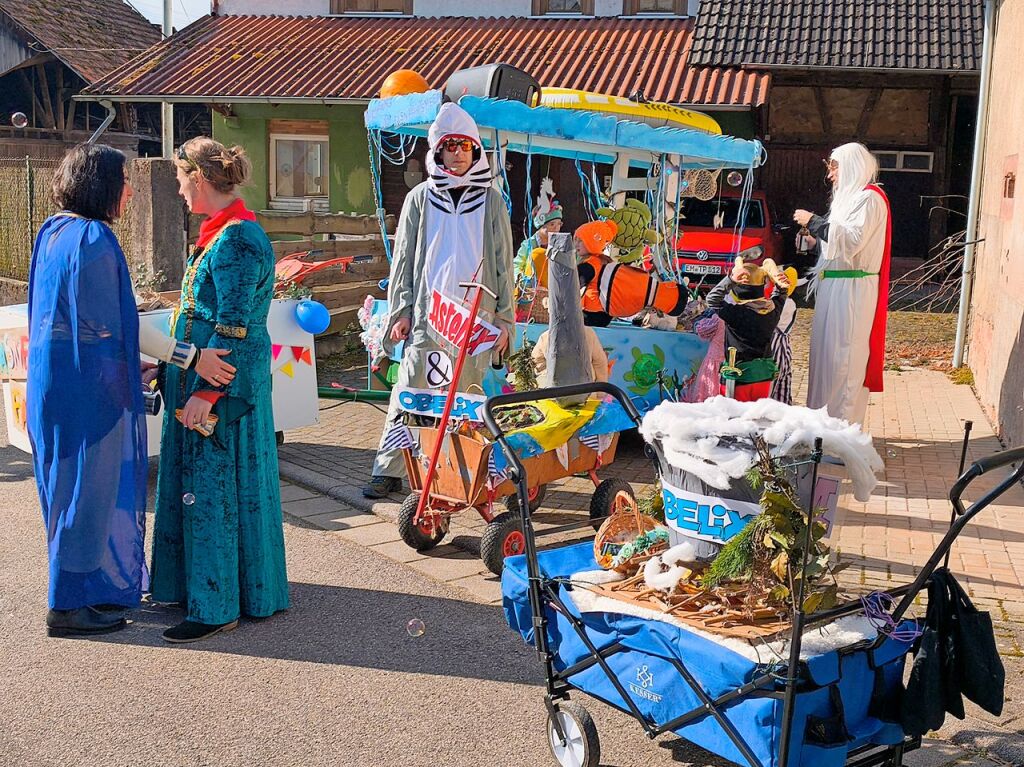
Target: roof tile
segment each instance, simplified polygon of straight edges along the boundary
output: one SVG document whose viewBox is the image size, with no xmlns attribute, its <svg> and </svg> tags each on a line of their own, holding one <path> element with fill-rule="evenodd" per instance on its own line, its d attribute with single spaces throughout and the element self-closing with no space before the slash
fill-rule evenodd
<svg viewBox="0 0 1024 767">
<path fill-rule="evenodd" d="M 772 67 L 776 66 L 928 70 L 976 72 L 980 67 L 983 32 L 983 10 L 981 0 L 757 0 L 701 0 L 698 25 L 695 30 L 690 63 L 697 66 Z"/>
<path fill-rule="evenodd" d="M 172 96 L 205 100 L 219 97 L 366 99 L 374 97 L 388 74 L 403 67 L 416 70 L 437 88 L 456 70 L 496 62 L 506 62 L 532 73 L 543 86 L 575 88 L 625 96 L 641 90 L 650 100 L 703 105 L 759 106 L 766 101 L 771 76 L 737 69 L 687 68 L 692 32 L 692 19 L 593 18 L 589 19 L 485 18 L 368 18 L 252 16 L 211 16 L 201 19 L 105 77 L 85 92 L 125 98 Z"/>
<path fill-rule="evenodd" d="M 94 82 L 160 41 L 160 31 L 144 17 L 122 0 L 79 0 L 57 3 L 46 0 L 0 0 L 0 11 L 11 19 L 32 40 L 32 47 L 52 53 L 88 82 Z"/>
</svg>

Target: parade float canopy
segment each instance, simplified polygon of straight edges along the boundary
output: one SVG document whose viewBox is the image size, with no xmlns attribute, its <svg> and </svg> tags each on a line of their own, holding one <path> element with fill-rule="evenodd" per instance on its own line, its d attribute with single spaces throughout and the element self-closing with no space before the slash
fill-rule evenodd
<svg viewBox="0 0 1024 767">
<path fill-rule="evenodd" d="M 538 106 L 532 107 L 520 102 L 466 95 L 457 102 L 477 123 L 486 149 L 492 149 L 499 144 L 503 150 L 541 154 L 589 162 L 611 164 L 626 159 L 632 167 L 649 167 L 663 156 L 671 156 L 680 169 L 756 168 L 763 163 L 764 150 L 760 142 L 707 133 L 693 129 L 656 127 L 603 113 Z M 443 102 L 442 91 L 434 90 L 422 93 L 371 100 L 365 114 L 367 130 L 425 137 Z"/>
</svg>

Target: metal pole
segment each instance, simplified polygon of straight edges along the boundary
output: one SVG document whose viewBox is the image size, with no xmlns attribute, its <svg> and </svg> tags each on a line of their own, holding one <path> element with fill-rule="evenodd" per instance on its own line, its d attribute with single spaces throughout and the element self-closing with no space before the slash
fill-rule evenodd
<svg viewBox="0 0 1024 767">
<path fill-rule="evenodd" d="M 161 106 L 162 128 L 162 158 L 167 159 L 172 159 L 174 150 L 173 109 L 173 104 L 169 102 L 162 102 Z M 172 0 L 163 0 L 163 14 L 162 35 L 165 40 L 173 33 L 173 19 Z"/>
<path fill-rule="evenodd" d="M 807 503 L 807 523 L 800 567 L 801 575 L 796 594 L 791 595 L 794 599 L 790 652 L 783 706 L 783 721 L 780 735 L 779 764 L 785 767 L 789 764 L 790 751 L 800 656 L 805 620 L 803 605 L 807 575 L 806 570 L 810 549 L 814 545 L 813 534 L 813 527 L 815 516 L 814 497 L 819 468 L 822 457 L 822 438 L 815 439 L 811 458 L 813 465 L 809 497 Z"/>
<path fill-rule="evenodd" d="M 983 157 L 985 149 L 991 69 L 995 24 L 995 1 L 986 0 L 984 11 L 984 31 L 980 86 L 973 154 L 968 216 L 965 235 L 966 241 L 962 270 L 960 299 L 953 359 L 953 367 L 960 367 L 964 362 L 965 357 L 966 335 L 970 306 L 983 166 Z"/>
</svg>

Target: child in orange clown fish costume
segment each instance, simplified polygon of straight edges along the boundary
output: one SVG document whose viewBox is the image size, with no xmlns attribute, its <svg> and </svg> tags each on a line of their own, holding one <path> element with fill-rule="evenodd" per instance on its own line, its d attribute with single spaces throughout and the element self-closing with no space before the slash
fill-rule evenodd
<svg viewBox="0 0 1024 767">
<path fill-rule="evenodd" d="M 632 317 L 647 307 L 653 307 L 670 316 L 679 316 L 685 308 L 688 298 L 686 291 L 674 282 L 663 282 L 644 270 L 616 262 L 603 251 L 617 234 L 617 226 L 614 221 L 605 220 L 586 223 L 574 232 L 579 259 L 578 272 L 583 293 L 582 304 L 585 325 L 603 327 L 609 325 L 612 319 Z"/>
</svg>

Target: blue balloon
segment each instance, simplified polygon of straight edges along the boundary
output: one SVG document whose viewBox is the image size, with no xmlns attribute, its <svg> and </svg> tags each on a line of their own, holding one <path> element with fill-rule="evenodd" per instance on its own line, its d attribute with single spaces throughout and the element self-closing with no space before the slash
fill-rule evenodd
<svg viewBox="0 0 1024 767">
<path fill-rule="evenodd" d="M 312 300 L 303 300 L 296 307 L 295 312 L 297 322 L 302 329 L 314 335 L 322 333 L 329 327 L 331 319 L 329 312 L 323 304 Z"/>
</svg>

